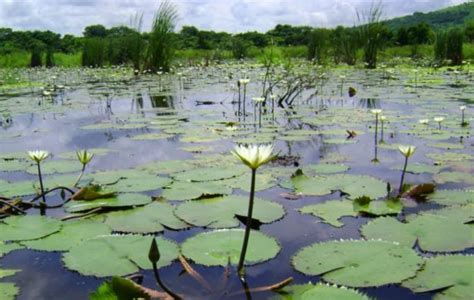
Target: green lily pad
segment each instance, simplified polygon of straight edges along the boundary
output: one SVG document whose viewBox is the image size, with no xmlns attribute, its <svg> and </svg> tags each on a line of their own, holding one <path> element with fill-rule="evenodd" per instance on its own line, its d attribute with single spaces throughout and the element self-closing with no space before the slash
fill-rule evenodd
<svg viewBox="0 0 474 300">
<path fill-rule="evenodd" d="M 334 285 L 320 284 L 312 285 L 314 284 L 304 284 L 302 285 L 291 285 L 277 291 L 279 294 L 279 299 L 286 300 L 310 300 L 314 299 L 347 300 L 370 300 L 370 298 L 363 294 L 353 289 L 343 287 L 339 287 Z"/>
<path fill-rule="evenodd" d="M 15 274 L 21 270 L 15 269 L 0 269 L 0 279 L 6 277 L 11 276 Z"/>
<path fill-rule="evenodd" d="M 57 173 L 65 173 L 81 171 L 83 165 L 79 161 L 71 160 L 49 160 L 41 163 L 41 171 L 43 175 L 47 175 Z M 26 172 L 33 174 L 38 174 L 38 170 L 36 164 L 26 169 Z"/>
<path fill-rule="evenodd" d="M 75 245 L 85 240 L 97 237 L 98 236 L 110 234 L 111 232 L 110 228 L 106 225 L 98 222 L 84 221 L 76 221 L 72 222 L 64 222 L 60 231 L 41 239 L 22 242 L 20 243 L 30 249 L 45 251 L 66 251 Z"/>
<path fill-rule="evenodd" d="M 71 201 L 65 204 L 65 210 L 71 213 L 80 212 L 90 210 L 101 207 L 111 207 L 115 208 L 122 207 L 126 207 L 144 205 L 149 203 L 152 201 L 151 197 L 141 194 L 128 193 L 124 194 L 119 194 L 115 197 L 105 198 L 93 200 L 77 200 Z"/>
<path fill-rule="evenodd" d="M 94 154 L 94 156 L 103 156 L 108 154 L 112 152 L 116 152 L 116 150 L 104 148 L 91 148 L 87 149 L 88 154 L 89 153 Z M 66 159 L 70 159 L 75 160 L 77 159 L 77 155 L 75 151 L 71 151 L 69 152 L 65 152 L 58 155 L 59 158 Z"/>
<path fill-rule="evenodd" d="M 248 175 L 244 174 L 244 175 L 233 178 L 221 180 L 224 184 L 232 188 L 239 189 L 250 192 L 251 180 L 251 176 L 249 173 Z M 260 191 L 268 189 L 276 185 L 277 183 L 275 179 L 271 174 L 265 173 L 259 173 L 256 175 L 255 186 L 255 191 Z"/>
<path fill-rule="evenodd" d="M 4 242 L 0 241 L 0 258 L 12 251 L 20 249 L 24 249 L 22 248 L 24 247 L 16 243 L 11 243 L 5 244 Z"/>
<path fill-rule="evenodd" d="M 230 258 L 230 263 L 236 265 L 239 259 L 244 235 L 244 230 L 240 229 L 222 229 L 198 234 L 186 240 L 182 245 L 182 254 L 197 263 L 208 266 L 226 266 Z M 251 231 L 249 241 L 249 246 L 247 250 L 245 261 L 245 265 L 251 265 L 263 262 L 273 258 L 279 253 L 280 247 L 275 239 L 257 231 Z"/>
<path fill-rule="evenodd" d="M 474 203 L 474 189 L 458 190 L 441 189 L 436 191 L 432 194 L 428 195 L 427 199 L 436 203 L 443 205 L 459 205 L 463 204 Z"/>
<path fill-rule="evenodd" d="M 448 255 L 446 256 L 437 256 L 430 258 L 426 258 L 424 267 L 417 273 L 415 277 L 404 281 L 401 285 L 417 293 L 436 291 L 442 290 L 436 294 L 433 299 L 438 300 L 471 299 L 474 288 L 474 276 L 472 276 L 472 272 L 474 265 L 474 257 L 471 255 Z"/>
<path fill-rule="evenodd" d="M 424 173 L 433 173 L 431 174 L 438 173 L 441 169 L 443 167 L 433 165 L 417 163 L 413 163 L 408 165 L 406 171 L 409 173 L 419 174 Z M 399 165 L 392 169 L 401 171 L 403 170 L 403 166 Z"/>
<path fill-rule="evenodd" d="M 34 187 L 34 182 L 30 181 L 24 181 L 8 182 L 0 179 L 0 195 L 7 197 L 16 197 L 23 196 L 32 195 L 36 193 L 36 191 Z"/>
<path fill-rule="evenodd" d="M 471 155 L 466 153 L 448 152 L 444 152 L 442 153 L 430 153 L 426 154 L 427 157 L 437 162 L 443 163 L 451 161 L 462 161 L 473 160 L 474 156 Z"/>
<path fill-rule="evenodd" d="M 305 171 L 308 170 L 313 171 L 317 174 L 329 174 L 347 172 L 345 171 L 349 170 L 349 166 L 342 164 L 332 164 L 326 163 L 324 164 L 310 165 L 306 167 L 305 166 Z"/>
<path fill-rule="evenodd" d="M 348 194 L 350 199 L 354 199 L 359 197 L 366 196 L 373 198 L 378 198 L 386 195 L 386 183 L 377 179 L 368 176 L 360 175 L 339 174 L 333 175 L 309 177 L 303 174 L 300 174 L 292 176 L 291 181 L 296 191 L 305 195 L 321 196 L 326 195 L 338 190 Z"/>
<path fill-rule="evenodd" d="M 354 287 L 374 287 L 394 283 L 399 283 L 404 280 L 414 276 L 423 263 L 423 259 L 417 255 L 415 251 L 407 247 L 392 242 L 378 241 L 344 240 L 342 241 L 333 241 L 322 243 L 316 243 L 299 251 L 292 259 L 292 263 L 297 270 L 308 275 L 321 275 L 325 281 L 337 284 Z"/>
<path fill-rule="evenodd" d="M 436 182 L 441 184 L 449 182 L 460 183 L 465 183 L 470 184 L 474 183 L 474 174 L 467 173 L 461 172 L 442 172 L 434 175 L 433 178 Z"/>
<path fill-rule="evenodd" d="M 18 295 L 20 290 L 19 289 L 14 283 L 8 283 L 0 282 L 0 299 L 5 300 L 13 300 Z"/>
<path fill-rule="evenodd" d="M 108 299 L 106 300 L 137 299 L 148 299 L 152 298 L 129 279 L 114 276 L 112 279 L 105 282 L 98 287 L 96 291 L 90 294 L 89 297 L 92 300 L 101 300 Z"/>
<path fill-rule="evenodd" d="M 166 177 L 154 176 L 156 175 L 149 175 L 137 178 L 128 178 L 119 180 L 118 182 L 110 186 L 110 188 L 116 190 L 120 192 L 139 192 L 150 191 L 162 188 L 167 185 L 171 184 L 171 179 Z"/>
<path fill-rule="evenodd" d="M 161 196 L 168 200 L 189 200 L 196 199 L 200 198 L 204 196 L 209 196 L 226 195 L 232 193 L 232 188 L 227 186 L 222 182 L 188 182 L 174 181 L 172 184 L 163 189 Z"/>
<path fill-rule="evenodd" d="M 179 172 L 190 169 L 190 164 L 185 160 L 171 160 L 167 161 L 155 161 L 150 163 L 144 164 L 139 166 L 138 169 L 145 170 L 151 173 L 156 174 L 171 174 Z"/>
<path fill-rule="evenodd" d="M 122 276 L 136 272 L 140 269 L 151 269 L 152 265 L 148 258 L 148 251 L 153 237 L 148 237 L 140 235 L 107 235 L 84 241 L 74 246 L 67 252 L 63 254 L 63 262 L 68 269 L 76 271 L 83 275 L 90 276 L 104 277 L 109 276 Z M 158 262 L 158 267 L 166 266 L 176 259 L 178 254 L 178 246 L 172 241 L 162 238 L 157 238 L 157 242 L 161 256 Z"/>
<path fill-rule="evenodd" d="M 382 239 L 388 241 L 393 241 L 412 248 L 417 241 L 419 247 L 425 251 L 437 252 L 460 251 L 474 246 L 474 242 L 472 238 L 474 232 L 472 227 L 464 224 L 458 220 L 439 215 L 427 214 L 421 214 L 411 220 L 407 223 L 401 223 L 393 218 L 379 218 L 361 227 L 361 232 L 363 236 L 369 239 Z"/>
<path fill-rule="evenodd" d="M 62 224 L 59 220 L 43 216 L 37 216 L 30 215 L 26 216 L 11 216 L 0 221 L 0 241 L 21 241 L 38 239 L 49 235 L 59 231 Z"/>
<path fill-rule="evenodd" d="M 339 219 L 343 217 L 348 216 L 356 217 L 358 213 L 354 211 L 353 202 L 349 200 L 332 200 L 322 203 L 316 204 L 303 207 L 298 210 L 302 213 L 309 214 L 318 217 L 324 222 L 329 224 L 335 227 L 342 227 L 344 224 Z"/>
<path fill-rule="evenodd" d="M 243 166 L 232 166 L 230 167 L 220 167 L 200 168 L 182 172 L 172 175 L 174 179 L 181 181 L 193 181 L 197 182 L 208 181 L 214 181 L 218 180 L 227 179 L 239 176 L 243 174 L 248 171 L 250 175 L 250 170 Z"/>
<path fill-rule="evenodd" d="M 223 197 L 205 199 L 198 201 L 188 201 L 176 207 L 175 214 L 180 218 L 191 225 L 213 228 L 229 228 L 238 226 L 240 222 L 236 219 L 236 215 L 247 216 L 248 204 L 248 197 L 231 195 Z M 254 204 L 254 209 L 252 218 L 258 220 L 262 223 L 271 223 L 283 217 L 285 212 L 282 206 L 276 203 L 256 198 Z"/>
<path fill-rule="evenodd" d="M 363 213 L 375 216 L 390 215 L 395 215 L 400 213 L 403 209 L 403 205 L 399 198 L 394 198 L 386 199 L 382 200 L 372 201 L 369 197 L 363 196 L 353 200 L 353 207 L 356 212 Z"/>
<path fill-rule="evenodd" d="M 23 171 L 27 168 L 32 165 L 32 163 L 27 161 L 21 160 L 6 160 L 0 159 L 0 172 Z"/>
<path fill-rule="evenodd" d="M 169 204 L 155 201 L 145 206 L 136 208 L 113 212 L 112 212 L 98 216 L 98 219 L 101 219 L 115 231 L 135 233 L 153 233 L 163 231 L 166 227 L 176 230 L 188 228 L 190 226 L 177 218 L 173 213 L 174 207 Z"/>
</svg>

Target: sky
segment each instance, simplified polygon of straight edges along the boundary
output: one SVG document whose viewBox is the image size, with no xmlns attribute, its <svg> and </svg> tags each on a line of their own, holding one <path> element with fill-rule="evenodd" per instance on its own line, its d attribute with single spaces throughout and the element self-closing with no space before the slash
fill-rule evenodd
<svg viewBox="0 0 474 300">
<path fill-rule="evenodd" d="M 321 27 L 334 27 L 338 25 L 353 25 L 357 22 L 356 11 L 367 11 L 372 4 L 372 0 L 170 0 L 176 5 L 179 15 L 179 19 L 177 29 L 184 25 L 192 25 L 203 30 L 225 31 L 233 33 L 249 31 L 257 31 L 264 32 L 273 28 L 278 24 L 305 25 Z M 94 24 L 102 24 L 107 27 L 130 24 L 130 17 L 137 13 L 144 13 L 143 31 L 149 31 L 154 14 L 161 0 L 0 0 L 0 27 L 8 27 L 17 30 L 49 30 L 63 34 L 81 35 L 84 27 Z M 383 5 L 384 17 L 388 18 L 410 14 L 416 11 L 425 12 L 466 2 L 462 0 L 381 0 Z"/>
</svg>

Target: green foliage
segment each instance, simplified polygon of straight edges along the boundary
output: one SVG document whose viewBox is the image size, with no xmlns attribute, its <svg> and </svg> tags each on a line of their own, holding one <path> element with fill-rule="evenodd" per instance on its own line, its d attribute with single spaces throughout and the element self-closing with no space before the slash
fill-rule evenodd
<svg viewBox="0 0 474 300">
<path fill-rule="evenodd" d="M 55 66 L 54 57 L 54 55 L 52 49 L 48 49 L 46 53 L 46 59 L 45 66 L 49 68 Z"/>
<path fill-rule="evenodd" d="M 34 48 L 31 53 L 30 66 L 30 67 L 34 68 L 35 67 L 41 67 L 42 65 L 42 54 L 40 49 L 38 48 Z"/>
<path fill-rule="evenodd" d="M 313 60 L 317 60 L 318 64 L 322 64 L 327 55 L 328 49 L 330 45 L 330 30 L 322 28 L 318 28 L 313 30 L 310 35 L 308 46 L 308 59 Z"/>
<path fill-rule="evenodd" d="M 105 62 L 105 54 L 106 47 L 105 40 L 98 38 L 86 38 L 83 43 L 82 62 L 82 66 L 95 67 L 102 67 Z"/>
<path fill-rule="evenodd" d="M 451 64 L 454 65 L 458 65 L 462 64 L 463 58 L 463 40 L 464 38 L 462 30 L 458 28 L 453 28 L 448 31 L 447 36 L 447 48 L 446 55 L 447 59 L 451 60 Z"/>
<path fill-rule="evenodd" d="M 131 280 L 119 277 L 112 277 L 112 279 L 105 282 L 99 286 L 97 290 L 90 294 L 90 300 L 116 300 L 139 299 L 150 299 L 150 295 L 149 295 L 135 285 Z"/>
<path fill-rule="evenodd" d="M 161 3 L 153 21 L 152 30 L 149 37 L 149 43 L 146 58 L 146 68 L 156 72 L 157 71 L 169 71 L 170 69 L 172 60 L 174 56 L 174 43 L 172 34 L 175 28 L 178 15 L 175 7 L 172 2 L 166 0 Z"/>
<path fill-rule="evenodd" d="M 436 37 L 434 45 L 434 56 L 435 60 L 439 63 L 444 61 L 446 59 L 447 53 L 447 36 L 446 32 L 442 31 L 441 31 L 436 34 Z"/>
</svg>

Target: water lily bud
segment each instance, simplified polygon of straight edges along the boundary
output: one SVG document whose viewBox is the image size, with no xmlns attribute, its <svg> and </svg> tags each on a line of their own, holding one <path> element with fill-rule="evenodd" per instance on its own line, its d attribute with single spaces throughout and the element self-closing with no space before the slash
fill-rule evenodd
<svg viewBox="0 0 474 300">
<path fill-rule="evenodd" d="M 413 155 L 416 149 L 416 147 L 414 146 L 406 146 L 400 145 L 398 148 L 400 152 L 401 153 L 407 158 Z"/>
<path fill-rule="evenodd" d="M 81 151 L 77 151 L 76 154 L 78 159 L 83 165 L 87 165 L 92 159 L 94 156 L 94 154 L 92 153 L 88 153 L 87 150 L 83 150 Z"/>
<path fill-rule="evenodd" d="M 149 251 L 148 257 L 151 262 L 155 264 L 156 263 L 160 260 L 160 254 L 157 243 L 155 238 L 153 238 L 152 241 Z"/>
</svg>

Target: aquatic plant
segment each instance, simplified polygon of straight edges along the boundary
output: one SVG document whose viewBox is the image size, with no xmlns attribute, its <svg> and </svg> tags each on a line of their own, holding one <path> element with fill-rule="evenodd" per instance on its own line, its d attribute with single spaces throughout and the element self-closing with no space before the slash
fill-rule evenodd
<svg viewBox="0 0 474 300">
<path fill-rule="evenodd" d="M 36 150 L 34 151 L 28 151 L 28 155 L 30 159 L 34 161 L 37 165 L 38 174 L 40 185 L 41 192 L 42 196 L 42 200 L 40 203 L 41 214 L 43 215 L 44 213 L 44 208 L 46 205 L 46 201 L 44 188 L 41 170 L 41 166 L 40 166 L 42 161 L 48 158 L 49 154 L 47 151 L 40 150 Z"/>
<path fill-rule="evenodd" d="M 441 130 L 441 123 L 446 119 L 443 117 L 434 117 L 434 118 L 433 120 L 438 123 L 439 127 L 439 130 Z"/>
<path fill-rule="evenodd" d="M 461 111 L 461 126 L 467 126 L 468 124 L 469 123 L 465 121 L 465 114 L 466 106 L 464 105 L 460 106 L 459 108 Z"/>
<path fill-rule="evenodd" d="M 416 147 L 414 146 L 406 146 L 400 145 L 398 148 L 400 152 L 405 158 L 404 166 L 402 172 L 399 189 L 399 191 L 400 195 L 403 191 L 403 187 L 404 179 L 408 162 L 408 158 L 413 155 L 416 149 Z"/>
<path fill-rule="evenodd" d="M 153 21 L 152 28 L 149 39 L 149 45 L 147 51 L 146 58 L 145 69 L 149 69 L 153 72 L 161 71 L 170 72 L 171 62 L 174 56 L 174 49 L 173 34 L 178 17 L 177 9 L 171 1 L 165 0 L 160 5 L 156 13 Z"/>
<path fill-rule="evenodd" d="M 366 68 L 372 69 L 376 68 L 378 51 L 382 48 L 385 41 L 384 34 L 386 30 L 386 26 L 381 22 L 382 16 L 382 2 L 377 3 L 373 2 L 369 10 L 361 13 L 357 11 L 357 16 L 358 20 L 361 25 L 358 27 L 359 33 L 359 38 L 364 51 L 364 60 Z"/>
<path fill-rule="evenodd" d="M 84 173 L 86 166 L 92 159 L 94 156 L 94 154 L 92 153 L 87 152 L 87 150 L 81 150 L 83 151 L 78 151 L 77 150 L 76 155 L 79 161 L 82 165 L 82 169 L 74 185 L 72 186 L 77 186 Z"/>
<path fill-rule="evenodd" d="M 261 166 L 267 163 L 276 157 L 273 153 L 273 145 L 251 145 L 247 146 L 241 145 L 237 145 L 231 153 L 251 169 L 251 184 L 247 217 L 244 239 L 238 265 L 238 272 L 241 277 L 245 276 L 243 268 L 249 240 L 252 220 L 252 216 L 254 201 L 256 174 L 257 169 Z"/>
<path fill-rule="evenodd" d="M 166 286 L 162 281 L 159 274 L 157 264 L 161 257 L 157 243 L 155 238 L 153 238 L 152 241 L 149 251 L 148 257 L 153 267 L 153 271 L 155 278 L 155 279 L 160 287 L 174 299 L 181 299 L 181 297 L 177 295 L 168 288 Z"/>
<path fill-rule="evenodd" d="M 380 116 L 381 126 L 381 136 L 380 143 L 383 143 L 384 141 L 384 124 L 387 119 L 387 117 L 383 115 Z"/>
<path fill-rule="evenodd" d="M 457 28 L 453 28 L 448 31 L 447 36 L 447 48 L 446 53 L 447 59 L 451 60 L 451 65 L 461 65 L 463 60 L 463 45 L 464 35 L 461 29 Z"/>
</svg>

